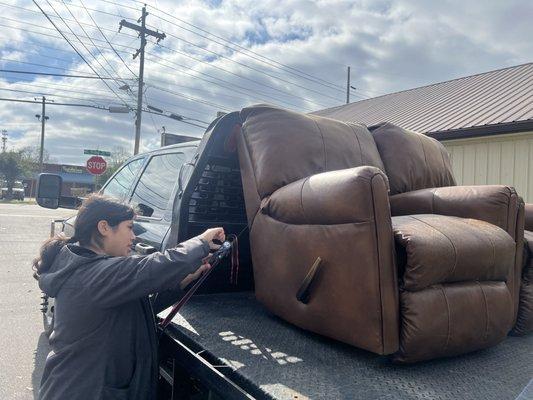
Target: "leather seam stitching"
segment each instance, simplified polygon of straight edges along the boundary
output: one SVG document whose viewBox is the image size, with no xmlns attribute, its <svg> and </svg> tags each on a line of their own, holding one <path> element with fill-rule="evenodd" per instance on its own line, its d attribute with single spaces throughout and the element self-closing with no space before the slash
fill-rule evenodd
<svg viewBox="0 0 533 400">
<path fill-rule="evenodd" d="M 454 243 L 453 242 L 447 235 L 437 228 L 427 222 L 420 219 L 412 215 L 411 216 L 412 218 L 421 222 L 432 228 L 447 238 L 450 243 L 451 244 L 454 251 L 454 264 L 451 270 L 450 271 L 444 279 L 447 280 L 453 275 L 457 266 L 458 260 L 458 253 Z"/>
<path fill-rule="evenodd" d="M 422 151 L 424 155 L 424 159 L 426 168 L 426 171 L 430 170 L 427 159 L 426 151 L 422 140 L 420 136 L 419 138 L 417 135 L 418 142 L 419 141 L 422 148 Z M 425 185 L 425 182 L 424 183 Z"/>
<path fill-rule="evenodd" d="M 359 147 L 359 151 L 361 156 L 361 164 L 364 165 L 365 163 L 363 156 L 364 158 L 364 152 L 362 151 L 362 147 L 359 138 L 355 129 L 353 126 L 347 123 L 344 124 L 349 127 L 352 131 L 354 134 L 354 135 Z"/>
<path fill-rule="evenodd" d="M 311 177 L 306 177 L 302 183 L 300 190 L 300 203 L 302 211 L 302 213 L 304 218 L 307 219 L 307 215 L 303 204 L 303 191 L 305 184 L 310 178 Z"/>
<path fill-rule="evenodd" d="M 372 205 L 374 225 L 374 234 L 376 242 L 377 268 L 378 279 L 377 280 L 377 291 L 379 295 L 379 308 L 380 322 L 381 344 L 381 352 L 384 353 L 385 351 L 385 339 L 383 317 L 384 312 L 383 307 L 383 302 L 381 288 L 381 265 L 382 261 L 380 256 L 378 232 L 376 216 L 376 211 L 374 190 L 373 183 L 374 178 L 380 174 L 374 174 L 371 179 L 370 186 L 372 198 Z"/>
<path fill-rule="evenodd" d="M 485 331 L 483 339 L 484 342 L 486 342 L 488 336 L 489 322 L 489 318 L 488 305 L 486 295 L 479 281 L 476 281 L 477 284 L 480 289 L 484 300 L 485 310 L 485 314 L 486 322 Z"/>
<path fill-rule="evenodd" d="M 257 178 L 255 173 L 255 169 L 250 155 L 250 150 L 246 136 L 244 133 L 245 129 L 244 124 L 241 128 L 241 135 L 243 139 L 244 143 L 246 147 L 247 153 L 246 157 L 250 163 L 255 183 L 255 187 L 260 204 L 249 225 L 249 230 L 251 235 L 252 228 L 258 213 L 260 212 L 261 208 L 261 200 L 262 200 L 258 189 Z"/>
<path fill-rule="evenodd" d="M 441 292 L 443 293 L 444 298 L 446 306 L 447 312 L 448 321 L 447 334 L 446 342 L 443 351 L 443 353 L 445 353 L 448 347 L 450 338 L 451 328 L 451 318 L 449 304 L 444 286 L 440 285 Z"/>
<path fill-rule="evenodd" d="M 326 147 L 325 143 L 324 136 L 320 127 L 317 121 L 316 120 L 312 120 L 314 121 L 322 140 L 323 146 L 324 164 L 324 171 L 327 171 L 327 156 Z"/>
</svg>

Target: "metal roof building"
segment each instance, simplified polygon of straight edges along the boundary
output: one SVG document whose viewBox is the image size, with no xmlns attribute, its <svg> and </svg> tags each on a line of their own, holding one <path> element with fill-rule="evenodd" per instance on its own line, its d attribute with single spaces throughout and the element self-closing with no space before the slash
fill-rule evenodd
<svg viewBox="0 0 533 400">
<path fill-rule="evenodd" d="M 341 106 L 318 111 L 312 114 L 324 116 L 344 121 L 361 122 L 370 126 L 386 120 L 408 129 L 424 133 L 441 141 L 450 153 L 454 174 L 458 183 L 463 185 L 482 184 L 504 184 L 513 186 L 526 201 L 533 202 L 533 62 L 385 95 Z"/>
<path fill-rule="evenodd" d="M 385 95 L 315 112 L 314 114 L 345 121 L 360 122 L 370 125 L 385 121 L 441 139 L 463 138 L 491 134 L 527 131 L 533 130 L 533 63 L 516 66 L 479 74 Z"/>
</svg>

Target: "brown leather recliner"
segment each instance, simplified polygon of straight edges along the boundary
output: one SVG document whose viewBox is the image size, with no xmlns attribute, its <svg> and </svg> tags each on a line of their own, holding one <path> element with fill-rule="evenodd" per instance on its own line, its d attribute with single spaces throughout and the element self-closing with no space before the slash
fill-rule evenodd
<svg viewBox="0 0 533 400">
<path fill-rule="evenodd" d="M 238 147 L 250 235 L 256 296 L 269 310 L 295 325 L 379 354 L 394 354 L 397 361 L 409 362 L 462 353 L 490 346 L 502 340 L 511 328 L 515 317 L 517 246 L 515 240 L 520 229 L 520 200 L 512 188 L 500 186 L 456 187 L 435 188 L 455 184 L 449 168 L 448 156 L 440 143 L 419 134 L 405 134 L 403 139 L 387 132 L 392 125 L 378 126 L 372 135 L 366 127 L 260 105 L 243 109 L 241 113 L 242 126 Z M 323 261 L 314 277 L 309 270 L 319 257 Z M 308 296 L 298 297 L 304 287 Z"/>
</svg>

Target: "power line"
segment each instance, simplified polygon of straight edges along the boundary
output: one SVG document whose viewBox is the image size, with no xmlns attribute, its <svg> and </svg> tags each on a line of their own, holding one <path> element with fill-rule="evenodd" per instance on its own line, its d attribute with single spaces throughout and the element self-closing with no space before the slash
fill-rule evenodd
<svg viewBox="0 0 533 400">
<path fill-rule="evenodd" d="M 65 74 L 47 73 L 39 72 L 25 71 L 5 69 L 0 69 L 0 72 L 19 74 L 40 75 L 45 76 L 68 77 L 86 79 L 109 80 L 113 80 L 118 79 L 116 78 L 107 77 L 91 76 L 87 75 Z M 124 80 L 129 80 L 132 78 L 118 78 Z M 40 63 L 36 65 L 43 66 Z M 0 60 L 4 60 L 1 57 Z"/>
<path fill-rule="evenodd" d="M 111 75 L 98 59 L 92 53 L 85 44 L 81 41 L 77 35 L 66 21 L 62 17 L 49 1 L 50 0 L 45 0 L 55 13 L 61 20 L 68 29 L 72 34 L 82 45 L 89 54 L 98 64 L 105 71 L 107 75 Z M 81 54 L 68 40 L 65 35 L 64 37 L 83 60 L 95 73 L 95 74 L 99 75 L 89 62 L 84 58 Z M 123 100 L 111 87 L 107 82 L 103 81 L 106 86 L 120 99 L 123 101 L 126 106 L 128 106 L 126 101 Z M 48 16 L 45 12 L 45 15 L 58 31 L 59 33 L 63 35 L 59 29 Z M 82 27 L 82 29 L 88 38 L 88 35 Z M 91 38 L 88 39 L 95 45 Z M 36 0 L 33 0 L 36 5 Z M 44 13 L 42 9 L 40 10 Z M 70 14 L 74 17 L 72 13 Z"/>
<path fill-rule="evenodd" d="M 152 13 L 155 16 L 166 22 L 179 27 L 201 37 L 214 42 L 232 50 L 243 54 L 256 60 L 294 75 L 311 81 L 315 83 L 320 84 L 318 81 L 324 82 L 323 86 L 334 86 L 339 91 L 344 92 L 342 86 L 336 84 L 314 76 L 298 69 L 279 62 L 253 51 L 232 41 L 215 34 L 188 22 L 156 7 L 152 6 L 154 10 L 161 12 L 163 14 L 194 28 L 198 30 L 230 44 L 240 49 L 238 50 L 230 46 L 226 45 L 206 36 L 180 26 L 161 17 L 156 14 Z M 98 0 L 106 3 L 118 5 L 117 3 L 107 0 Z M 284 70 L 282 67 L 298 72 L 298 75 L 293 72 Z M 259 59 L 246 53 L 250 53 L 261 58 Z M 143 4 L 143 2 L 135 0 L 131 0 L 137 3 Z M 127 8 L 135 9 L 129 6 L 121 5 Z"/>
<path fill-rule="evenodd" d="M 93 91 L 88 91 L 72 90 L 61 88 L 59 89 L 65 92 L 79 94 L 91 94 L 97 96 L 101 96 L 102 91 L 98 93 Z M 58 89 L 50 86 L 37 84 L 33 82 L 31 83 L 23 83 L 17 82 L 16 85 L 19 86 L 27 86 L 46 89 Z M 107 97 L 103 96 L 105 97 L 99 97 L 103 100 L 112 100 L 115 98 L 111 97 Z M 70 87 L 74 87 L 76 86 L 69 85 L 65 85 L 57 84 L 53 86 Z"/>
<path fill-rule="evenodd" d="M 137 78 L 137 75 L 130 69 L 128 65 L 113 46 L 105 35 L 100 27 L 93 18 L 89 11 L 85 5 L 82 0 L 80 0 L 80 2 L 92 21 L 93 23 L 99 31 L 102 36 L 106 41 L 110 47 L 121 61 L 132 74 L 133 76 Z"/>
<path fill-rule="evenodd" d="M 198 73 L 196 74 L 204 75 L 221 82 L 228 83 L 226 84 L 222 84 L 199 76 L 192 73 L 186 72 L 182 70 L 166 64 L 156 61 L 152 59 L 151 62 L 162 66 L 179 72 L 197 79 L 211 83 L 224 88 L 232 90 L 236 92 L 241 93 L 247 96 L 254 98 L 254 97 L 264 102 L 268 102 L 273 100 L 279 103 L 284 103 L 297 108 L 305 108 L 283 100 L 256 90 L 247 88 L 237 84 L 228 82 L 224 80 L 203 72 L 192 70 L 191 71 Z M 266 100 L 254 95 L 257 93 L 260 94 L 271 99 L 272 100 Z M 172 62 L 173 65 L 177 65 L 183 68 L 191 69 L 186 66 L 184 66 L 174 62 Z M 254 93 L 250 96 L 250 93 L 246 93 L 245 91 L 250 91 Z M 237 90 L 227 85 L 236 87 L 241 90 Z M 162 59 L 164 58 L 152 55 L 150 56 Z M 312 111 L 311 109 L 307 109 L 308 111 Z"/>
<path fill-rule="evenodd" d="M 219 36 L 173 16 L 172 17 L 211 35 L 227 42 L 246 51 L 256 55 L 279 65 L 273 65 L 269 62 L 266 62 L 267 65 L 280 69 L 279 66 L 283 66 L 313 78 L 315 80 L 319 80 L 335 87 L 334 89 L 343 92 L 342 86 L 332 83 L 287 65 L 276 61 L 260 54 Z M 254 70 L 260 73 L 264 74 L 265 72 L 261 70 L 253 68 L 246 64 L 240 63 L 237 61 L 223 55 L 214 52 L 212 52 L 220 57 Z M 375 96 L 376 95 L 363 90 L 357 89 L 357 92 L 351 94 L 363 99 Z M 39 13 L 36 11 L 18 6 L 11 5 L 0 1 L 0 4 L 11 7 L 34 13 Z M 177 36 L 172 34 L 169 34 L 180 40 L 206 51 L 211 51 L 204 48 Z M 85 8 L 96 12 L 119 17 L 127 18 L 120 14 L 113 14 L 93 9 L 88 8 L 82 3 Z M 157 17 L 166 22 L 197 35 L 198 33 L 182 27 L 171 22 L 159 16 Z M 113 2 L 104 0 L 99 0 L 101 1 L 118 6 L 119 5 L 133 10 L 137 10 L 136 8 Z M 239 53 L 243 53 L 243 52 L 228 46 L 223 45 L 223 46 Z M 200 34 L 200 37 L 213 41 L 213 40 Z M 100 28 L 100 29 L 113 32 L 113 30 L 106 28 Z M 307 78 L 297 74 L 292 74 L 298 77 L 306 79 Z M 286 71 L 281 67 L 281 71 L 291 73 L 291 71 Z M 70 6 L 79 7 L 81 6 L 73 4 Z M 80 23 L 84 25 L 91 26 L 90 24 L 84 23 Z M 134 37 L 133 35 L 125 34 L 126 36 Z M 66 21 L 73 21 L 64 17 Z M 153 9 L 161 11 L 158 7 Z M 250 57 L 247 53 L 243 55 Z M 265 63 L 264 59 L 259 61 Z M 315 83 L 321 83 L 311 80 Z M 366 94 L 364 97 L 361 93 Z M 55 1 L 59 2 L 59 0 L 51 0 Z M 94 20 L 90 14 L 88 15 Z M 345 65 L 337 63 L 339 65 Z M 275 77 L 276 80 L 279 77 Z"/>
<path fill-rule="evenodd" d="M 100 77 L 100 76 L 92 66 L 83 56 L 61 31 L 50 18 L 46 13 L 38 4 L 36 0 L 32 0 L 33 2 L 39 9 L 48 20 L 67 42 L 80 57 L 93 71 L 96 75 Z M 126 101 L 125 101 L 109 86 L 105 80 L 102 80 L 107 87 L 127 106 L 129 107 Z M 49 4 L 48 0 L 46 0 Z"/>
<path fill-rule="evenodd" d="M 103 53 L 100 49 L 89 36 L 89 35 L 72 12 L 71 11 L 66 2 L 63 0 L 63 3 L 65 7 L 69 13 L 81 29 L 86 36 L 87 37 L 88 37 L 91 42 L 91 43 L 96 49 L 102 57 L 107 65 L 111 68 L 116 75 L 118 75 L 118 73 L 111 63 L 109 62 Z M 90 52 L 89 52 L 98 63 L 100 65 L 103 67 L 95 56 Z M 110 75 L 106 69 L 103 70 Z M 64 20 L 65 24 L 67 23 Z M 81 40 L 77 39 L 81 42 Z"/>
<path fill-rule="evenodd" d="M 232 62 L 247 68 L 263 74 L 269 77 L 280 81 L 300 88 L 314 93 L 319 95 L 323 97 L 327 97 L 334 100 L 338 102 L 340 100 L 334 97 L 305 86 L 299 84 L 282 78 L 280 77 L 261 70 L 252 66 L 232 59 L 221 54 L 205 48 L 178 36 L 174 35 L 170 31 L 168 35 L 174 37 L 202 50 L 213 54 L 218 57 L 226 59 Z M 167 20 L 162 18 L 165 22 L 172 23 Z M 209 40 L 213 40 L 208 38 L 207 38 Z"/>
<path fill-rule="evenodd" d="M 26 8 L 19 6 L 17 6 L 0 1 L 0 5 L 4 6 L 19 9 L 28 12 L 36 14 L 40 14 L 40 12 L 32 9 Z M 19 21 L 8 17 L 2 17 L 5 19 L 16 22 L 21 22 L 32 25 L 41 27 L 39 25 L 28 23 L 23 21 Z M 103 30 L 115 33 L 117 33 L 116 30 L 107 28 L 100 28 Z M 93 27 L 93 25 L 85 22 L 79 22 L 83 25 Z M 75 22 L 74 20 L 63 17 L 65 21 L 71 22 Z M 124 36 L 128 36 L 134 38 L 137 36 L 125 33 Z M 60 18 L 51 14 L 51 18 L 59 19 Z M 81 6 L 73 4 L 70 6 L 79 7 Z"/>
<path fill-rule="evenodd" d="M 255 96 L 258 93 L 264 95 L 277 102 L 292 106 L 292 107 L 305 109 L 305 111 L 313 111 L 313 109 L 301 107 L 293 103 L 288 102 L 275 97 L 255 89 L 249 89 L 237 84 L 229 82 L 220 78 L 212 76 L 212 75 L 200 72 L 198 72 L 199 74 L 206 75 L 212 78 L 244 90 L 251 91 L 252 95 L 248 93 L 244 93 L 241 91 L 237 90 L 237 92 L 242 93 L 252 98 L 256 97 L 258 100 L 263 101 L 269 102 L 269 100 L 265 100 Z M 151 60 L 155 63 L 165 67 L 170 68 L 176 71 L 181 73 L 222 87 L 227 89 L 236 90 L 220 84 L 207 79 L 202 78 L 195 75 L 176 68 L 173 68 L 165 64 Z M 172 61 L 167 61 L 163 58 L 158 56 L 153 56 L 177 66 L 190 70 L 191 68 Z M 41 34 L 40 32 L 31 31 L 32 33 Z M 117 46 L 122 47 L 126 47 L 128 46 L 119 45 L 115 44 Z M 56 37 L 58 36 L 46 35 L 49 36 Z M 16 29 L 21 29 L 19 28 L 10 27 Z M 63 68 L 63 70 L 69 70 L 64 68 Z M 44 28 L 47 29 L 52 29 L 50 28 Z"/>
<path fill-rule="evenodd" d="M 103 106 L 85 104 L 71 103 L 64 103 L 54 102 L 52 103 L 47 103 L 48 105 L 63 106 L 70 106 L 83 107 L 99 109 L 104 110 L 109 110 Z M 0 101 L 18 102 L 23 103 L 36 103 L 41 104 L 41 101 L 29 100 L 18 99 L 8 98 L 0 98 Z"/>
<path fill-rule="evenodd" d="M 285 91 L 277 88 L 271 85 L 266 84 L 231 71 L 208 62 L 197 58 L 179 50 L 176 50 L 164 45 L 159 46 L 176 53 L 192 59 L 201 63 L 217 69 L 240 78 L 254 83 L 258 85 L 264 86 L 273 90 L 289 96 L 298 98 L 311 103 L 324 107 L 328 107 L 328 106 L 302 97 Z M 168 35 L 172 36 L 171 34 Z"/>
<path fill-rule="evenodd" d="M 276 102 L 279 102 L 287 104 L 297 108 L 305 108 L 269 95 L 257 90 L 244 87 L 213 76 L 205 73 L 197 72 L 197 73 L 206 75 L 220 82 L 224 82 L 232 86 L 251 92 L 251 94 L 239 90 L 237 91 L 248 96 L 257 98 L 258 93 L 268 97 Z M 202 78 L 190 73 L 180 70 L 176 68 L 173 68 L 168 65 L 154 61 L 154 62 L 163 66 L 177 71 L 181 73 L 222 87 L 226 89 L 235 90 L 227 86 L 211 80 Z M 189 69 L 189 67 L 181 65 L 177 63 L 169 62 L 172 64 L 177 65 L 184 68 Z M 220 109 L 224 109 L 219 105 L 215 106 Z M 63 68 L 59 68 L 63 70 L 67 70 L 69 69 Z M 200 89 L 194 88 L 190 88 L 194 90 L 198 90 Z M 192 101 L 197 101 L 194 99 L 188 98 Z M 307 108 L 307 111 L 312 111 L 312 110 Z M 264 99 L 260 99 L 261 101 L 265 101 Z M 170 84 L 168 81 L 165 83 Z M 161 57 L 157 57 L 161 59 Z M 118 45 L 124 47 L 124 46 Z"/>
<path fill-rule="evenodd" d="M 199 128 L 206 129 L 206 126 L 202 126 L 194 123 L 183 120 L 179 120 L 174 118 L 171 119 L 173 119 L 180 122 L 185 123 L 189 125 L 195 126 Z M 166 115 L 156 112 L 145 109 L 141 110 L 150 114 L 153 114 L 168 117 Z"/>
<path fill-rule="evenodd" d="M 109 111 L 109 108 L 104 106 L 84 104 L 80 103 L 66 103 L 54 102 L 52 103 L 47 103 L 48 105 L 61 106 L 68 106 L 81 107 L 92 108 Z M 7 98 L 1 98 L 0 96 L 0 101 L 16 102 L 25 103 L 34 103 L 41 104 L 41 101 L 30 100 Z M 179 120 L 172 118 L 177 121 L 204 129 L 207 128 L 187 121 L 185 120 Z M 167 117 L 166 115 L 148 110 L 144 109 L 141 111 L 153 114 Z"/>
<path fill-rule="evenodd" d="M 162 88 L 156 85 L 150 84 L 149 86 L 160 91 L 166 92 L 170 94 L 184 98 L 191 101 L 197 102 L 201 104 L 207 105 L 214 108 L 218 110 L 232 111 L 232 110 L 222 105 L 208 101 L 189 96 L 174 92 L 164 88 Z"/>
<path fill-rule="evenodd" d="M 312 89 L 291 81 L 286 80 L 278 76 L 272 75 L 266 72 L 224 56 L 215 52 L 218 56 L 229 60 L 240 65 L 266 75 L 274 79 L 280 80 L 286 83 L 294 85 L 306 90 L 311 91 L 319 95 L 330 98 L 336 101 L 340 99 L 325 94 L 316 90 Z M 222 43 L 218 41 L 195 32 L 186 28 L 181 27 L 159 15 L 153 14 L 155 16 L 168 23 L 181 28 L 206 39 L 212 41 L 232 50 L 243 54 L 259 61 L 280 69 L 280 67 L 264 61 Z M 268 60 L 268 58 L 260 55 L 237 44 L 220 37 L 186 22 L 159 9 L 154 7 L 155 10 L 162 12 L 162 13 L 182 22 L 195 27 L 195 28 L 208 33 L 212 35 L 228 42 L 247 51 L 258 55 Z M 138 10 L 136 8 L 105 0 L 99 0 L 107 3 L 117 5 L 135 10 Z M 206 49 L 191 42 L 188 43 L 205 51 L 213 52 Z M 92 9 L 92 11 L 101 12 L 110 15 L 124 17 L 119 14 L 112 14 Z M 187 41 L 186 40 L 170 33 L 169 35 L 181 40 Z M 330 87 L 322 83 L 310 80 L 314 82 L 327 87 Z M 336 90 L 344 92 L 337 84 Z M 301 73 L 309 76 L 313 76 L 302 71 Z M 305 76 L 295 75 L 308 80 Z M 292 67 L 287 66 L 285 67 L 299 71 Z M 80 7 L 79 5 L 73 4 L 71 5 L 75 7 Z M 59 2 L 61 0 L 50 0 Z M 334 84 L 328 83 L 330 85 L 336 85 Z M 313 78 L 316 79 L 322 80 L 319 78 Z M 277 63 L 283 65 L 285 64 Z M 321 81 L 328 82 L 323 80 Z"/>
<path fill-rule="evenodd" d="M 6 91 L 20 93 L 24 93 L 34 95 L 54 97 L 64 98 L 78 100 L 84 100 L 93 102 L 97 105 L 99 100 L 85 98 L 72 96 L 67 96 L 59 94 L 40 92 L 42 91 L 29 91 L 25 90 L 15 89 L 0 88 L 1 91 Z"/>
</svg>

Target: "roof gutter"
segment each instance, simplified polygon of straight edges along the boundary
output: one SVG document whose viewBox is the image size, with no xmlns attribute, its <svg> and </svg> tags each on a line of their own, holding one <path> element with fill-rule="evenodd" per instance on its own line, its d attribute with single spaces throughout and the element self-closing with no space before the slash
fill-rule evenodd
<svg viewBox="0 0 533 400">
<path fill-rule="evenodd" d="M 462 139 L 489 136 L 508 134 L 518 133 L 522 132 L 533 131 L 533 120 L 520 121 L 491 125 L 478 126 L 466 128 L 442 131 L 426 132 L 425 134 L 440 141 L 443 140 Z"/>
</svg>

